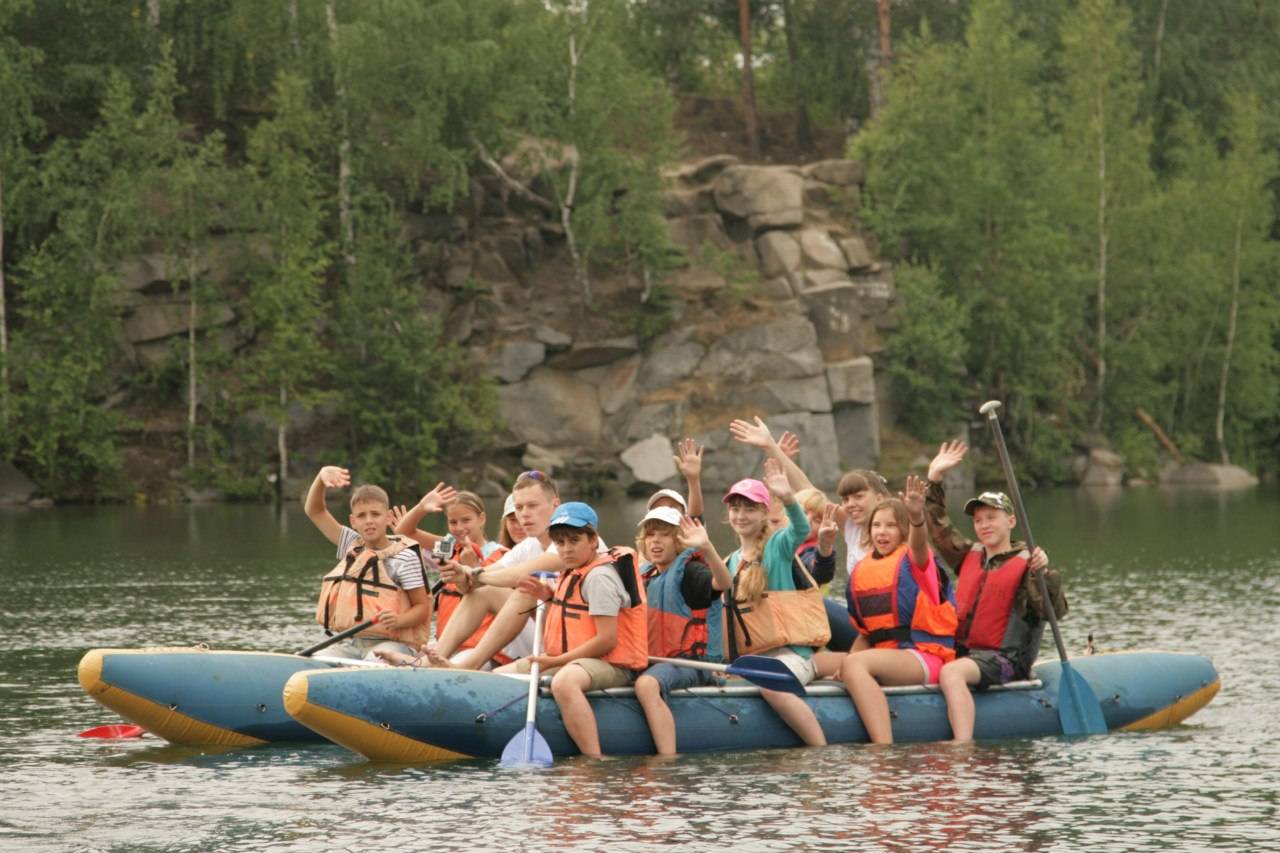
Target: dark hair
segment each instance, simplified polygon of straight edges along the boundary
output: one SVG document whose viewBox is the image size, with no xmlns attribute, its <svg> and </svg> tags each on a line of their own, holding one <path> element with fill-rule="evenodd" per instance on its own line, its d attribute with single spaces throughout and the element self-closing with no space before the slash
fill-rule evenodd
<svg viewBox="0 0 1280 853">
<path fill-rule="evenodd" d="M 867 469 L 854 469 L 843 475 L 837 486 L 837 493 L 840 498 L 860 491 L 869 490 L 881 495 L 890 495 L 886 479 L 877 472 Z"/>
<path fill-rule="evenodd" d="M 554 525 L 548 528 L 548 535 L 554 542 L 558 537 L 565 538 L 568 534 L 580 532 L 588 534 L 592 536 L 598 536 L 597 531 L 590 525 L 579 527 L 563 524 L 558 525 Z"/>
</svg>

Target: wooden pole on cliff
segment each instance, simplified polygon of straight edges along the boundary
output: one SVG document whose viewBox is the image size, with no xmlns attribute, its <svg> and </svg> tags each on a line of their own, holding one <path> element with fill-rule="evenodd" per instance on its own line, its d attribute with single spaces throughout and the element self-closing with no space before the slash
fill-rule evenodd
<svg viewBox="0 0 1280 853">
<path fill-rule="evenodd" d="M 745 128 L 751 157 L 758 160 L 761 154 L 756 107 L 754 92 L 751 39 L 751 30 L 749 0 L 739 0 L 739 30 L 743 61 L 742 80 L 742 94 Z"/>
</svg>

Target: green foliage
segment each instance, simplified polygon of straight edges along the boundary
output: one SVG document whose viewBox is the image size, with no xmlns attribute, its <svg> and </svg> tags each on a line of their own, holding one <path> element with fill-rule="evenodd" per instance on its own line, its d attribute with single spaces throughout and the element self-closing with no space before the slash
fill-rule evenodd
<svg viewBox="0 0 1280 853">
<path fill-rule="evenodd" d="M 889 339 L 886 354 L 886 370 L 895 390 L 894 399 L 898 401 L 898 419 L 914 435 L 931 441 L 944 438 L 965 415 L 962 405 L 966 400 L 965 366 L 968 346 L 965 337 L 970 321 L 960 300 L 946 293 L 940 276 L 930 269 L 904 264 L 895 271 L 897 297 L 901 308 L 897 325 Z"/>
<path fill-rule="evenodd" d="M 328 326 L 335 348 L 334 384 L 338 394 L 337 411 L 347 428 L 351 468 L 357 481 L 378 483 L 396 493 L 425 490 L 436 482 L 434 469 L 442 459 L 483 449 L 483 435 L 496 427 L 496 399 L 490 384 L 470 374 L 457 346 L 442 343 L 439 320 L 423 314 L 419 286 L 411 272 L 411 255 L 401 237 L 398 216 L 385 198 L 364 198 L 357 221 L 356 265 L 337 301 L 336 311 Z"/>
</svg>

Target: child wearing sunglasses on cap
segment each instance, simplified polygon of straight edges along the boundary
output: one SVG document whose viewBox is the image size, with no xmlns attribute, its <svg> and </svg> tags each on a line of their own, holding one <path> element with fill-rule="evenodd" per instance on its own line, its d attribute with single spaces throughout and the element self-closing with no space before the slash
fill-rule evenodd
<svg viewBox="0 0 1280 853">
<path fill-rule="evenodd" d="M 946 473 L 961 463 L 969 449 L 963 441 L 944 442 L 929 467 L 925 509 L 929 535 L 941 558 L 956 569 L 956 592 L 959 626 L 956 634 L 957 658 L 943 667 L 938 681 L 947 703 L 948 715 L 955 740 L 962 741 L 973 738 L 976 710 L 970 687 L 983 690 L 990 686 L 1028 678 L 1038 651 L 1048 613 L 1035 573 L 1043 571 L 1057 617 L 1062 618 L 1068 612 L 1059 572 L 1049 568 L 1047 556 L 1041 547 L 1029 553 L 1024 543 L 1011 538 L 1018 522 L 1010 499 L 1002 492 L 985 492 L 965 503 L 964 512 L 972 518 L 976 541 L 969 540 L 957 532 L 948 519 L 943 481 Z"/>
</svg>

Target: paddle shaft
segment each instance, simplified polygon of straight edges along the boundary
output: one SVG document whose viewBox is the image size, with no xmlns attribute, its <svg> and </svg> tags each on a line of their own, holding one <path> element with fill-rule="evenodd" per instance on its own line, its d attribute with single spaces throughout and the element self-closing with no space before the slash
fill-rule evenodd
<svg viewBox="0 0 1280 853">
<path fill-rule="evenodd" d="M 656 657 L 651 656 L 647 659 L 652 663 L 665 663 L 690 668 L 716 672 L 728 672 L 729 666 L 725 664 L 681 658 Z"/>
<path fill-rule="evenodd" d="M 373 626 L 377 620 L 366 620 L 301 651 L 295 653 L 302 657 L 309 657 L 328 647 L 351 637 Z"/>
<path fill-rule="evenodd" d="M 986 415 L 1019 522 L 1022 526 L 1029 552 L 1034 553 L 1036 546 L 1027 514 L 1024 506 L 1003 435 L 997 412 L 1001 404 L 997 401 L 989 401 L 980 408 L 980 412 Z M 1033 572 L 1037 579 L 1060 658 L 1065 664 L 1069 659 L 1061 634 L 1055 609 L 1053 605 L 1045 578 L 1045 570 Z"/>
</svg>

